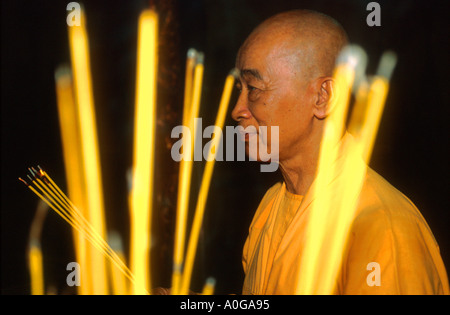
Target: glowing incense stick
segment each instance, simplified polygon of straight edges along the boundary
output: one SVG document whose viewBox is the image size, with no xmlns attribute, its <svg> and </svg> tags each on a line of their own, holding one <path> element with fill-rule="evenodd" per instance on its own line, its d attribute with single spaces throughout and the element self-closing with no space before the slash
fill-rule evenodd
<svg viewBox="0 0 450 315">
<path fill-rule="evenodd" d="M 43 268 L 43 264 L 42 253 L 40 247 L 34 244 L 32 244 L 29 250 L 29 260 L 31 280 L 31 295 L 44 295 L 44 285 Z"/>
<path fill-rule="evenodd" d="M 43 260 L 40 241 L 42 229 L 47 212 L 47 205 L 41 201 L 38 205 L 30 230 L 28 257 L 31 285 L 31 295 L 43 295 L 45 291 L 44 286 L 44 279 Z"/>
<path fill-rule="evenodd" d="M 187 160 L 183 159 L 180 162 L 179 181 L 178 185 L 177 206 L 177 210 L 175 232 L 175 240 L 173 260 L 172 289 L 172 294 L 179 294 L 181 287 L 182 268 L 185 242 L 185 235 L 190 189 L 191 176 L 193 163 L 193 153 L 194 141 L 190 141 L 189 137 L 183 137 L 182 142 L 183 150 L 188 150 L 187 156 Z M 186 121 L 183 117 L 183 121 L 187 122 L 187 126 L 191 133 L 195 135 L 196 129 L 194 124 L 194 120 L 198 115 L 199 111 L 204 68 L 203 63 L 203 54 L 198 52 L 196 63 L 194 70 L 194 78 L 192 96 L 192 103 L 190 111 L 187 111 L 188 115 Z"/>
<path fill-rule="evenodd" d="M 336 146 L 342 136 L 344 128 L 344 124 L 348 106 L 349 94 L 354 80 L 357 57 L 344 51 L 344 62 L 339 63 L 334 73 L 335 83 L 335 89 L 332 101 L 329 115 L 325 124 L 324 133 L 321 144 L 317 174 L 313 188 L 314 202 L 311 207 L 307 230 L 306 234 L 307 236 L 299 270 L 297 290 L 297 294 L 329 294 L 329 292 L 322 291 L 323 286 L 328 286 L 329 279 L 324 279 L 320 278 L 321 267 L 320 263 L 325 262 L 326 266 L 331 265 L 330 260 L 326 259 L 327 244 L 325 240 L 327 233 L 328 225 L 324 224 L 324 218 L 328 218 L 330 206 L 334 204 L 334 194 L 327 187 L 335 175 L 335 167 L 334 163 L 337 159 L 338 153 Z"/>
<path fill-rule="evenodd" d="M 382 55 L 376 77 L 372 77 L 370 84 L 366 81 L 361 84 L 358 91 L 354 108 L 348 129 L 354 136 L 364 161 L 369 164 L 370 158 L 384 107 L 389 87 L 389 81 L 393 70 L 396 64 L 396 55 L 392 52 L 387 51 Z"/>
<path fill-rule="evenodd" d="M 367 108 L 364 120 L 364 126 L 358 140 L 365 145 L 362 149 L 362 155 L 364 160 L 367 164 L 369 163 L 382 114 L 389 89 L 389 81 L 393 70 L 396 64 L 396 55 L 392 52 L 385 52 L 382 56 L 377 74 L 373 79 L 368 92 L 368 97 Z"/>
<path fill-rule="evenodd" d="M 215 279 L 210 277 L 210 278 L 207 279 L 205 284 L 203 288 L 202 294 L 205 295 L 212 295 L 214 293 L 215 285 L 216 282 Z"/>
<path fill-rule="evenodd" d="M 188 50 L 186 63 L 185 82 L 184 104 L 183 107 L 183 121 L 182 125 L 185 126 L 188 124 L 189 114 L 191 110 L 192 100 L 193 79 L 194 69 L 196 63 L 197 55 L 197 51 L 192 48 Z"/>
<path fill-rule="evenodd" d="M 88 37 L 86 29 L 86 16 L 82 12 L 80 20 L 81 26 L 69 26 L 69 39 L 73 73 L 80 126 L 81 136 L 81 144 L 83 156 L 84 174 L 86 182 L 86 191 L 88 215 L 89 220 L 104 239 L 105 237 L 104 206 L 100 162 L 97 138 L 96 121 L 94 107 L 94 99 L 92 89 L 92 81 L 90 71 L 89 48 Z M 104 257 L 94 250 L 91 250 L 90 257 L 93 270 L 93 294 L 108 294 L 108 289 L 105 260 Z"/>
<path fill-rule="evenodd" d="M 86 206 L 86 190 L 83 172 L 79 125 L 76 104 L 74 100 L 71 70 L 66 66 L 61 66 L 55 71 L 56 91 L 59 119 L 65 166 L 68 191 L 68 195 L 83 213 L 87 217 Z M 76 260 L 79 264 L 83 266 L 83 271 L 81 274 L 81 285 L 77 288 L 79 293 L 84 295 L 92 293 L 92 270 L 88 255 L 86 241 L 84 237 L 74 230 L 74 240 Z"/>
<path fill-rule="evenodd" d="M 388 84 L 387 80 L 381 77 L 375 77 L 371 85 L 369 90 L 366 114 L 364 122 L 364 127 L 360 136 L 361 144 L 365 144 L 362 150 L 363 159 L 367 162 L 369 162 L 378 128 L 379 123 L 384 106 L 389 84 Z"/>
<path fill-rule="evenodd" d="M 363 80 L 359 85 L 357 90 L 355 94 L 355 101 L 348 126 L 347 130 L 357 139 L 357 135 L 359 135 L 364 124 L 365 115 L 367 107 L 367 101 L 369 90 L 369 85 L 367 80 Z"/>
<path fill-rule="evenodd" d="M 158 15 L 152 10 L 143 11 L 139 18 L 137 64 L 136 99 L 134 145 L 132 177 L 131 204 L 131 267 L 139 282 L 133 289 L 135 294 L 146 294 L 141 288 L 151 288 L 150 262 L 151 230 L 150 222 L 152 211 L 153 189 L 155 127 L 156 111 L 156 94 L 158 54 L 157 48 L 158 38 Z"/>
<path fill-rule="evenodd" d="M 126 278 L 121 270 L 117 268 L 114 264 L 111 264 L 111 269 L 110 267 L 111 272 L 112 294 L 117 295 L 125 295 L 129 294 L 128 286 L 127 283 Z M 122 240 L 118 232 L 110 232 L 108 237 L 110 244 L 111 248 L 118 256 L 123 262 L 125 259 L 123 252 Z"/>
<path fill-rule="evenodd" d="M 191 277 L 197 246 L 199 235 L 201 228 L 210 184 L 213 172 L 215 159 L 221 139 L 221 131 L 224 125 L 230 99 L 235 79 L 238 75 L 236 70 L 233 70 L 226 78 L 225 84 L 216 119 L 215 126 L 218 129 L 210 143 L 211 145 L 207 158 L 199 193 L 188 245 L 183 273 L 183 279 L 182 288 L 180 294 L 188 294 Z"/>
</svg>

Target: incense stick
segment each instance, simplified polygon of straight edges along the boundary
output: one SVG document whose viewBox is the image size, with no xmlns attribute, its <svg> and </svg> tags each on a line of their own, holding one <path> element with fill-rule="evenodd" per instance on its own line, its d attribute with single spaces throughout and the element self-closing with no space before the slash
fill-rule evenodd
<svg viewBox="0 0 450 315">
<path fill-rule="evenodd" d="M 80 26 L 69 26 L 68 31 L 70 48 L 70 52 L 74 81 L 75 91 L 81 135 L 81 145 L 83 157 L 83 166 L 84 176 L 86 183 L 86 204 L 87 218 L 100 234 L 102 238 L 106 238 L 105 230 L 106 232 L 104 213 L 103 190 L 97 134 L 96 120 L 90 63 L 88 32 L 86 26 L 86 17 L 82 9 L 81 11 Z M 91 249 L 90 254 L 90 260 L 92 271 L 92 288 L 94 294 L 107 294 L 108 290 L 108 285 L 106 271 L 106 260 L 97 252 Z"/>
<path fill-rule="evenodd" d="M 382 54 L 376 76 L 373 78 L 369 88 L 366 113 L 364 119 L 364 128 L 362 128 L 360 135 L 357 135 L 361 143 L 366 145 L 362 149 L 363 160 L 368 164 L 369 163 L 373 148 L 384 107 L 389 89 L 389 81 L 396 64 L 397 60 L 396 54 L 390 51 L 388 51 Z"/>
<path fill-rule="evenodd" d="M 139 283 L 133 289 L 135 294 L 147 294 L 141 288 L 151 288 L 150 248 L 152 235 L 151 230 L 151 223 L 154 181 L 154 149 L 155 137 L 156 103 L 158 51 L 157 47 L 158 37 L 158 15 L 152 10 L 144 10 L 139 17 L 138 38 L 137 66 L 134 143 L 133 147 L 132 186 L 130 196 L 131 240 L 130 256 L 131 268 L 135 274 Z"/>
<path fill-rule="evenodd" d="M 44 295 L 44 288 L 43 265 L 43 261 L 41 247 L 37 244 L 31 244 L 28 255 L 30 272 L 31 288 L 31 295 Z"/>
<path fill-rule="evenodd" d="M 197 56 L 197 52 L 194 48 L 190 48 L 187 53 L 186 67 L 185 74 L 185 88 L 184 97 L 183 114 L 183 118 L 182 116 L 183 121 L 182 125 L 185 126 L 188 124 L 189 116 L 190 110 L 191 112 L 192 98 L 193 83 L 194 69 L 196 64 Z"/>
<path fill-rule="evenodd" d="M 203 288 L 202 294 L 205 295 L 211 295 L 214 293 L 215 285 L 216 282 L 214 278 L 210 277 L 208 279 L 207 277 L 205 284 Z"/>
<path fill-rule="evenodd" d="M 128 288 L 126 278 L 122 272 L 117 268 L 112 264 L 110 264 L 111 279 L 112 287 L 112 294 L 117 295 L 127 295 L 131 293 Z M 113 231 L 108 234 L 109 243 L 113 251 L 117 254 L 119 258 L 123 261 L 125 260 L 122 243 L 122 238 L 118 232 Z"/>
<path fill-rule="evenodd" d="M 44 275 L 43 260 L 40 241 L 43 224 L 48 211 L 47 205 L 42 201 L 40 201 L 37 207 L 35 216 L 34 216 L 30 230 L 29 242 L 28 257 L 31 285 L 31 295 L 41 295 L 45 294 L 44 283 Z"/>
<path fill-rule="evenodd" d="M 62 65 L 55 72 L 55 76 L 57 103 L 60 127 L 68 195 L 71 199 L 77 205 L 84 215 L 88 217 L 86 202 L 86 188 L 83 170 L 83 158 L 81 144 L 81 134 L 77 106 L 73 89 L 72 71 L 68 66 Z M 81 273 L 81 284 L 78 288 L 78 293 L 84 295 L 92 293 L 92 267 L 88 255 L 89 254 L 85 238 L 73 229 L 75 256 L 79 264 L 83 266 L 83 273 Z"/>
</svg>

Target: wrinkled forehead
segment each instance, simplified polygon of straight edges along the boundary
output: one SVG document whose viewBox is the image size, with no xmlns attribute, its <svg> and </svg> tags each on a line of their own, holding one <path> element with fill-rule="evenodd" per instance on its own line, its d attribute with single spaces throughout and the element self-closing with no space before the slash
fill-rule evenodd
<svg viewBox="0 0 450 315">
<path fill-rule="evenodd" d="M 290 56 L 296 53 L 295 49 L 293 49 L 294 45 L 294 39 L 286 34 L 278 34 L 281 36 L 272 36 L 274 34 L 260 33 L 255 35 L 253 34 L 246 40 L 239 50 L 236 59 L 236 67 L 239 69 L 247 68 L 251 66 L 249 63 L 257 63 L 261 64 L 268 63 L 274 63 Z"/>
<path fill-rule="evenodd" d="M 236 68 L 242 72 L 249 69 L 257 70 L 263 79 L 269 79 L 268 76 L 273 77 L 281 74 L 286 75 L 293 72 L 299 71 L 303 66 L 301 60 L 303 53 L 302 49 L 298 46 L 298 42 L 292 35 L 285 33 L 280 33 L 275 36 L 273 34 L 261 33 L 256 36 L 252 36 L 248 38 L 241 47 L 237 55 L 236 62 Z"/>
</svg>

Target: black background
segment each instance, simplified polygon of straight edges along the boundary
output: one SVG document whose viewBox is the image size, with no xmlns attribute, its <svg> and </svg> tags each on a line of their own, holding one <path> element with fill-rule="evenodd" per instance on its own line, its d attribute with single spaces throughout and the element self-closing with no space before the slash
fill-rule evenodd
<svg viewBox="0 0 450 315">
<path fill-rule="evenodd" d="M 377 1 L 381 6 L 381 27 L 369 27 L 366 23 L 368 1 L 352 0 L 278 1 L 234 0 L 180 0 L 176 1 L 89 1 L 84 3 L 89 30 L 93 81 L 105 196 L 105 203 L 108 229 L 120 231 L 126 242 L 128 230 L 126 191 L 126 174 L 131 158 L 135 77 L 137 19 L 141 10 L 153 3 L 161 13 L 161 44 L 160 99 L 158 110 L 162 122 L 158 127 L 161 147 L 170 135 L 171 128 L 180 124 L 185 58 L 188 48 L 193 47 L 205 53 L 205 77 L 201 113 L 204 127 L 213 124 L 225 76 L 234 65 L 234 59 L 239 46 L 257 24 L 275 13 L 296 8 L 313 9 L 335 17 L 346 29 L 352 42 L 361 45 L 369 55 L 368 73 L 374 72 L 383 51 L 390 49 L 398 53 L 398 63 L 391 81 L 391 88 L 372 159 L 371 166 L 417 205 L 433 231 L 446 266 L 450 266 L 448 137 L 449 102 L 448 87 L 449 33 L 447 1 Z M 28 294 L 30 285 L 26 261 L 28 234 L 38 200 L 17 178 L 24 175 L 28 167 L 40 164 L 64 189 L 65 185 L 64 168 L 54 85 L 54 70 L 61 64 L 70 62 L 67 37 L 66 6 L 69 1 L 7 1 L 1 2 L 1 129 L 1 294 Z M 207 277 L 212 276 L 217 280 L 216 293 L 240 293 L 243 277 L 240 255 L 252 215 L 265 191 L 280 175 L 260 173 L 258 164 L 246 162 L 217 162 L 207 206 L 204 229 L 201 236 L 192 290 L 199 290 Z M 171 248 L 173 239 L 174 211 L 173 186 L 177 169 L 166 150 L 159 150 L 156 179 L 160 190 L 155 201 L 155 222 L 159 227 L 153 258 L 158 268 L 156 285 L 170 286 Z M 58 293 L 66 293 L 65 279 L 67 262 L 74 261 L 70 228 L 55 213 L 48 213 L 42 234 L 46 287 L 52 287 Z M 192 186 L 194 197 L 202 171 L 201 164 L 197 162 Z M 229 117 L 226 125 L 234 124 Z"/>
</svg>

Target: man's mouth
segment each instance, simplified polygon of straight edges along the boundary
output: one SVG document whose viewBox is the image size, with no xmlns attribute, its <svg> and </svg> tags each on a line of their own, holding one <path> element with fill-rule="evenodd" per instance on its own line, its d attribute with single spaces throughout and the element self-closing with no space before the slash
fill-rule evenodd
<svg viewBox="0 0 450 315">
<path fill-rule="evenodd" d="M 244 128 L 245 127 L 241 126 L 243 128 L 239 128 L 239 131 L 241 138 L 242 141 L 247 142 L 249 141 L 251 137 L 254 137 L 258 135 L 256 128 L 252 126 L 248 126 Z"/>
</svg>

